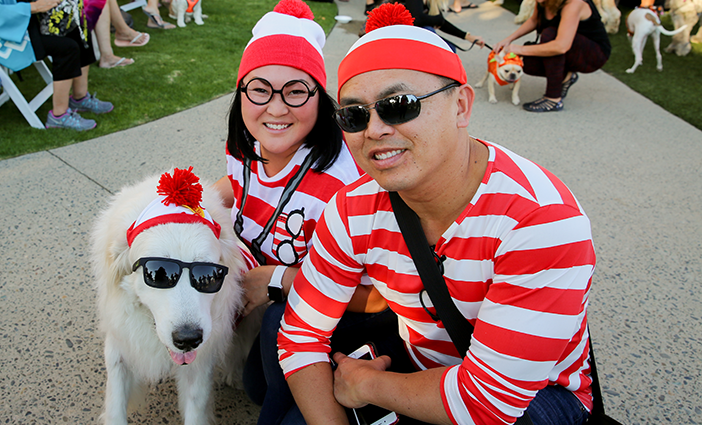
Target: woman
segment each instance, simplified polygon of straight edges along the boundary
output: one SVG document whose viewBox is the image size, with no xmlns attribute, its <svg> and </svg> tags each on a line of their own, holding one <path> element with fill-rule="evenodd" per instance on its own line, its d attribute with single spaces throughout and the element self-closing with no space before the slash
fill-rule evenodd
<svg viewBox="0 0 702 425">
<path fill-rule="evenodd" d="M 502 49 L 523 56 L 525 74 L 547 77 L 547 87 L 545 95 L 540 99 L 523 105 L 525 110 L 535 112 L 560 111 L 563 107 L 563 101 L 569 89 L 578 79 L 578 72 L 591 73 L 601 68 L 609 58 L 611 46 L 599 13 L 591 0 L 537 0 L 537 6 L 532 16 L 526 21 L 512 34 L 495 45 L 494 52 L 499 53 Z M 541 38 L 539 44 L 516 45 L 511 43 L 536 29 Z"/>
<path fill-rule="evenodd" d="M 45 128 L 65 128 L 80 131 L 93 129 L 96 125 L 95 120 L 82 118 L 78 112 L 88 112 L 99 114 L 110 112 L 114 108 L 111 103 L 98 100 L 95 96 L 88 93 L 88 78 L 89 66 L 96 61 L 91 39 L 83 13 L 82 2 L 77 0 L 49 1 L 40 0 L 30 3 L 32 15 L 28 23 L 28 31 L 36 59 L 40 60 L 47 56 L 52 56 L 53 93 L 52 100 L 53 108 L 48 114 Z"/>
<path fill-rule="evenodd" d="M 443 0 L 401 0 L 414 19 L 414 26 L 423 27 L 433 32 L 437 29 L 445 33 L 464 40 L 477 44 L 482 47 L 484 44 L 482 37 L 474 36 L 467 32 L 460 29 L 445 19 L 441 12 L 447 8 L 448 1 Z M 455 45 L 445 40 L 455 52 Z"/>
<path fill-rule="evenodd" d="M 266 309 L 258 346 L 254 344 L 244 373 L 245 389 L 254 402 L 263 404 L 259 424 L 281 423 L 293 401 L 277 359 L 277 333 L 285 306 L 285 299 L 301 263 L 312 246 L 312 234 L 326 204 L 337 190 L 357 179 L 360 173 L 332 117 L 336 105 L 325 91 L 326 77 L 322 52 L 325 36 L 321 27 L 312 20 L 312 11 L 300 0 L 282 0 L 273 11 L 262 17 L 253 29 L 253 37 L 243 53 L 237 80 L 238 88 L 230 111 L 227 151 L 227 175 L 215 184 L 225 198 L 225 205 L 230 206 L 235 230 L 261 265 L 248 272 L 243 280 L 246 293 L 246 314 L 271 301 L 276 301 Z M 388 326 L 397 331 L 396 318 L 376 291 L 360 289 L 350 309 L 359 313 L 348 312 L 343 326 L 356 329 L 368 327 L 362 339 L 347 338 L 334 347 L 340 351 L 349 352 L 371 339 L 373 332 Z"/>
</svg>

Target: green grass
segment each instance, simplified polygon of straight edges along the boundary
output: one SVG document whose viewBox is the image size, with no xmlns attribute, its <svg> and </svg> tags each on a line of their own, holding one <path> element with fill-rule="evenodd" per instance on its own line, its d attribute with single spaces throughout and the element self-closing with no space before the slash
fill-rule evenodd
<svg viewBox="0 0 702 425">
<path fill-rule="evenodd" d="M 232 91 L 235 85 L 238 64 L 244 47 L 251 35 L 251 28 L 261 16 L 272 9 L 278 0 L 206 0 L 205 12 L 210 16 L 202 27 L 190 23 L 186 28 L 166 31 L 149 29 L 151 40 L 147 46 L 136 48 L 114 48 L 115 54 L 134 58 L 137 63 L 123 68 L 101 69 L 95 65 L 90 70 L 90 91 L 98 93 L 99 98 L 113 102 L 117 109 L 112 113 L 97 117 L 98 127 L 92 131 L 80 133 L 69 130 L 37 130 L 29 126 L 11 101 L 0 107 L 0 159 L 67 145 L 133 127 L 201 104 Z M 633 63 L 633 54 L 627 39 L 624 18 L 630 10 L 622 9 L 622 23 L 619 33 L 610 36 L 613 48 L 611 57 L 604 70 L 665 109 L 702 130 L 702 104 L 699 100 L 702 90 L 702 45 L 693 43 L 691 53 L 684 57 L 663 52 L 663 72 L 655 70 L 655 58 L 650 40 L 644 51 L 644 62 L 633 75 L 624 73 Z M 337 10 L 335 4 L 308 1 L 317 20 L 328 34 L 334 23 L 333 17 Z M 23 83 L 13 74 L 14 81 L 27 98 L 33 97 L 44 86 L 34 68 L 23 71 Z M 146 17 L 138 10 L 132 10 L 136 30 L 146 31 Z M 519 6 L 518 0 L 505 0 L 503 7 L 517 14 Z M 50 99 L 36 112 L 43 121 L 51 107 Z M 666 28 L 673 29 L 669 16 L 664 16 L 663 21 Z M 662 36 L 662 48 L 670 44 L 670 37 Z M 165 15 L 167 11 L 163 7 L 160 12 Z"/>
<path fill-rule="evenodd" d="M 243 49 L 251 36 L 251 30 L 260 17 L 272 9 L 279 0 L 207 0 L 204 5 L 204 13 L 210 16 L 202 27 L 191 22 L 185 29 L 162 30 L 146 28 L 146 17 L 139 9 L 131 11 L 134 21 L 134 28 L 139 31 L 148 31 L 151 35 L 150 43 L 143 47 L 125 48 L 113 47 L 116 55 L 135 58 L 136 63 L 125 67 L 101 70 L 96 64 L 90 67 L 89 90 L 97 93 L 100 99 L 112 102 L 116 107 L 112 113 L 95 117 L 91 114 L 83 114 L 87 118 L 94 118 L 99 123 L 96 129 L 82 133 L 61 129 L 43 130 L 31 128 L 11 100 L 0 106 L 0 159 L 67 145 L 101 136 L 149 122 L 201 104 L 230 92 L 235 88 L 238 66 Z M 17 75 L 12 76 L 15 83 L 28 100 L 45 86 L 33 66 L 21 72 L 24 81 L 20 82 Z M 308 2 L 318 21 L 327 33 L 332 29 L 337 8 L 333 3 Z M 36 113 L 44 122 L 51 105 L 51 98 Z M 167 15 L 167 8 L 161 8 L 162 17 Z"/>
<path fill-rule="evenodd" d="M 643 53 L 643 64 L 639 66 L 634 74 L 624 72 L 634 64 L 634 56 L 627 35 L 625 20 L 631 9 L 621 7 L 622 17 L 618 34 L 610 34 L 610 41 L 612 45 L 612 53 L 603 70 L 671 113 L 702 130 L 702 104 L 700 100 L 702 93 L 702 44 L 692 44 L 692 50 L 687 56 L 679 57 L 673 53 L 667 53 L 663 50 L 671 41 L 671 37 L 661 35 L 661 52 L 663 56 L 663 72 L 656 71 L 656 60 L 652 42 L 650 36 Z M 517 14 L 520 3 L 516 0 L 505 0 L 503 7 Z M 665 14 L 661 21 L 668 30 L 674 28 L 669 15 Z M 699 22 L 692 31 L 693 35 L 697 33 Z"/>
</svg>

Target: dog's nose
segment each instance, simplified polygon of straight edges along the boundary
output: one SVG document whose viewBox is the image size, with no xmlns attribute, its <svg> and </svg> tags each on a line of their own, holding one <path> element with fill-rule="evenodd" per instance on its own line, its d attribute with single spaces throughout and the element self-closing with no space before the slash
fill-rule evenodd
<svg viewBox="0 0 702 425">
<path fill-rule="evenodd" d="M 185 352 L 194 350 L 202 343 L 203 331 L 198 327 L 190 325 L 185 325 L 178 328 L 172 332 L 172 337 L 175 347 Z"/>
</svg>

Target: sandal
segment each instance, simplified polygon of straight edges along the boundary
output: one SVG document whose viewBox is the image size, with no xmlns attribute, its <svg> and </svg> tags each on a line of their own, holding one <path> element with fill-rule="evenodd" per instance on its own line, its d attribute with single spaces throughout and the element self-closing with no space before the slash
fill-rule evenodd
<svg viewBox="0 0 702 425">
<path fill-rule="evenodd" d="M 144 13 L 148 16 L 147 27 L 150 28 L 157 28 L 166 30 L 169 29 L 173 29 L 177 27 L 169 22 L 164 22 L 161 16 L 157 14 L 154 14 L 144 9 L 142 9 Z"/>
<path fill-rule="evenodd" d="M 562 88 L 561 99 L 565 98 L 567 94 L 570 87 L 577 82 L 579 78 L 577 73 L 573 72 L 571 75 L 570 79 L 562 83 Z"/>
<path fill-rule="evenodd" d="M 542 112 L 559 111 L 563 109 L 563 102 L 561 101 L 556 102 L 552 100 L 546 98 L 542 98 L 533 102 L 525 103 L 522 108 L 531 112 Z"/>
</svg>

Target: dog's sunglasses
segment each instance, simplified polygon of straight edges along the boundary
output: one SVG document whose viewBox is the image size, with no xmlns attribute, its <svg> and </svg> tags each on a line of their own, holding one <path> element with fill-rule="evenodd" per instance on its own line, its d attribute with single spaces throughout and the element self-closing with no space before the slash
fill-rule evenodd
<svg viewBox="0 0 702 425">
<path fill-rule="evenodd" d="M 437 90 L 422 96 L 416 96 L 412 94 L 406 94 L 398 95 L 386 98 L 364 105 L 355 105 L 342 108 L 335 111 L 333 115 L 337 123 L 345 132 L 354 133 L 362 131 L 366 129 L 370 118 L 370 110 L 375 109 L 378 115 L 383 122 L 388 125 L 396 125 L 408 122 L 418 117 L 421 111 L 421 100 L 422 100 L 451 88 L 459 86 L 459 84 L 454 82 Z"/>
<path fill-rule="evenodd" d="M 203 262 L 197 262 L 189 263 L 170 258 L 150 257 L 144 257 L 136 261 L 133 266 L 131 271 L 135 272 L 141 266 L 143 269 L 143 277 L 144 281 L 148 286 L 159 289 L 167 289 L 175 287 L 182 274 L 183 268 L 188 268 L 190 277 L 190 283 L 193 288 L 202 293 L 216 293 L 221 289 L 224 279 L 228 272 L 228 268 L 219 264 Z"/>
</svg>

